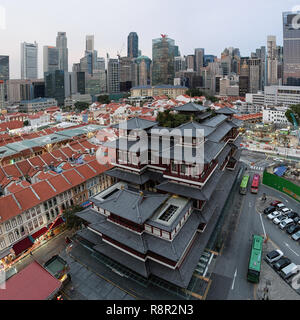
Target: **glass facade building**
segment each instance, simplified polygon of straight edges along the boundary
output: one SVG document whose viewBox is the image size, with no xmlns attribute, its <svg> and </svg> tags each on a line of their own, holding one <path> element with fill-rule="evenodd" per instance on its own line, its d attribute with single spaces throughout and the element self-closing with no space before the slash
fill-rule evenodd
<svg viewBox="0 0 300 320">
<path fill-rule="evenodd" d="M 139 40 L 138 36 L 136 32 L 131 32 L 128 36 L 128 57 L 133 58 L 137 58 L 139 55 L 139 48 L 138 50 L 139 44 Z"/>
<path fill-rule="evenodd" d="M 300 21 L 300 12 L 284 12 L 283 15 L 283 58 L 284 62 L 283 79 L 283 84 L 291 86 L 300 86 L 300 28 L 298 29 Z"/>
<path fill-rule="evenodd" d="M 173 85 L 174 81 L 175 74 L 174 69 L 174 60 L 176 48 L 174 40 L 166 37 L 155 39 L 152 40 L 152 55 L 153 59 L 152 72 L 152 86 L 158 85 L 162 85 L 162 84 L 166 85 L 168 84 Z"/>
<path fill-rule="evenodd" d="M 65 72 L 62 70 L 57 70 L 50 72 L 46 72 L 44 76 L 45 80 L 45 93 L 46 97 L 51 98 L 53 98 L 57 100 L 59 106 L 63 106 L 64 105 L 65 95 Z"/>
<path fill-rule="evenodd" d="M 7 82 L 9 79 L 9 56 L 4 55 L 0 55 L 0 80 L 4 81 L 4 97 L 6 101 L 7 99 Z"/>
<path fill-rule="evenodd" d="M 38 77 L 38 44 L 35 42 L 34 44 L 23 42 L 25 43 L 21 43 L 21 79 L 37 79 Z"/>
</svg>

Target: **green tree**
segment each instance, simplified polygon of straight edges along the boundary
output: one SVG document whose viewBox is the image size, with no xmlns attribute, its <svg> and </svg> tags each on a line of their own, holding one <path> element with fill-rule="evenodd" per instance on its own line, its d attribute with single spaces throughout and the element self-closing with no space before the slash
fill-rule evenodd
<svg viewBox="0 0 300 320">
<path fill-rule="evenodd" d="M 97 97 L 97 101 L 102 104 L 110 104 L 111 102 L 111 100 L 110 100 L 108 95 L 101 95 Z"/>
<path fill-rule="evenodd" d="M 295 116 L 298 123 L 298 126 L 300 126 L 300 104 L 296 104 L 298 105 L 294 105 L 290 106 L 290 107 L 287 111 L 285 115 L 286 115 L 286 117 L 291 124 L 295 124 L 294 123 L 293 119 L 291 115 L 293 113 Z"/>
<path fill-rule="evenodd" d="M 75 106 L 76 110 L 80 112 L 85 110 L 89 108 L 89 103 L 85 102 L 76 102 L 74 106 Z"/>
<path fill-rule="evenodd" d="M 29 121 L 27 120 L 25 120 L 23 124 L 25 126 L 29 126 Z"/>
<path fill-rule="evenodd" d="M 83 222 L 83 220 L 76 216 L 75 213 L 80 212 L 84 209 L 83 208 L 79 206 L 74 206 L 64 211 L 63 216 L 65 218 L 66 222 L 66 228 L 70 230 L 79 228 Z"/>
</svg>

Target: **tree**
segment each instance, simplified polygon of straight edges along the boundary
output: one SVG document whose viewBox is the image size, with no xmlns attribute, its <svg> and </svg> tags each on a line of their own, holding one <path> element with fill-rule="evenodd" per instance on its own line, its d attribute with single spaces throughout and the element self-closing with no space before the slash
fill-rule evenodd
<svg viewBox="0 0 300 320">
<path fill-rule="evenodd" d="M 83 220 L 76 216 L 75 213 L 80 212 L 84 209 L 83 208 L 79 206 L 74 206 L 64 211 L 63 215 L 66 221 L 66 228 L 70 230 L 73 229 L 77 229 L 80 227 L 83 222 Z"/>
<path fill-rule="evenodd" d="M 76 102 L 75 104 L 75 108 L 80 112 L 85 110 L 89 108 L 89 103 L 85 102 Z"/>
<path fill-rule="evenodd" d="M 25 126 L 29 126 L 29 121 L 27 120 L 25 120 L 23 124 Z"/>
<path fill-rule="evenodd" d="M 98 95 L 97 101 L 102 104 L 110 104 L 111 102 L 111 100 L 110 100 L 108 95 L 100 95 L 99 97 Z"/>
<path fill-rule="evenodd" d="M 165 127 L 171 128 L 175 128 L 191 120 L 191 117 L 187 115 L 179 114 L 175 114 L 170 112 L 170 110 L 166 110 L 166 111 L 158 113 L 157 120 L 158 121 L 160 126 Z"/>
<path fill-rule="evenodd" d="M 295 124 L 294 123 L 293 119 L 291 115 L 293 113 L 295 116 L 298 123 L 298 126 L 300 126 L 300 104 L 296 104 L 298 105 L 294 105 L 290 106 L 290 107 L 287 111 L 285 115 L 286 115 L 286 117 L 291 124 Z"/>
</svg>

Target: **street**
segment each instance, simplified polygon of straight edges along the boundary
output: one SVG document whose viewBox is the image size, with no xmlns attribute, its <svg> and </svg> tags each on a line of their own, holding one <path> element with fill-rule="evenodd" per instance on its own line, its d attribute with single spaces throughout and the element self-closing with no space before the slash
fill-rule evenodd
<svg viewBox="0 0 300 320">
<path fill-rule="evenodd" d="M 249 190 L 245 196 L 240 196 L 237 191 L 236 197 L 242 197 L 242 202 L 237 219 L 236 224 L 225 241 L 221 254 L 217 259 L 212 278 L 214 282 L 208 295 L 208 300 L 251 300 L 255 299 L 257 286 L 252 284 L 247 281 L 247 273 L 252 237 L 253 234 L 264 235 L 268 235 L 269 239 L 284 252 L 284 254 L 292 260 L 296 264 L 300 265 L 300 245 L 291 239 L 286 232 L 281 230 L 271 222 L 267 220 L 265 216 L 258 213 L 256 209 L 256 204 L 265 192 L 267 196 L 281 201 L 294 211 L 300 213 L 300 204 L 294 200 L 277 191 L 263 185 L 260 186 L 258 195 L 251 194 Z M 274 161 L 263 154 L 244 151 L 240 160 L 248 165 L 248 172 L 251 172 L 251 179 L 254 173 L 262 173 L 265 167 L 269 165 Z M 262 169 L 260 170 L 250 169 L 253 163 Z M 268 203 L 264 204 L 267 208 Z"/>
</svg>

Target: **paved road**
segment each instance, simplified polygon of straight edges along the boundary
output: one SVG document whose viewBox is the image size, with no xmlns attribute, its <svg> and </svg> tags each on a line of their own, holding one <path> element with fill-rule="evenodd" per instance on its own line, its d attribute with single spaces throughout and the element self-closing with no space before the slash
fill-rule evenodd
<svg viewBox="0 0 300 320">
<path fill-rule="evenodd" d="M 242 203 L 235 227 L 231 231 L 225 243 L 222 253 L 218 258 L 215 266 L 213 282 L 208 296 L 208 300 L 212 299 L 217 300 L 251 300 L 255 298 L 257 286 L 247 282 L 246 278 L 252 237 L 253 234 L 268 235 L 273 243 L 278 245 L 287 256 L 292 259 L 295 263 L 300 264 L 300 245 L 289 238 L 287 234 L 272 223 L 268 221 L 256 211 L 256 201 L 265 193 L 282 201 L 290 208 L 300 213 L 300 205 L 294 200 L 277 191 L 265 186 L 261 185 L 259 191 L 259 195 L 254 195 L 249 192 L 242 198 Z M 267 162 L 272 160 L 268 160 L 266 156 L 251 154 L 246 152 L 243 159 L 254 160 L 257 162 Z M 250 170 L 252 176 L 257 171 Z M 235 197 L 240 197 L 237 191 Z"/>
</svg>

